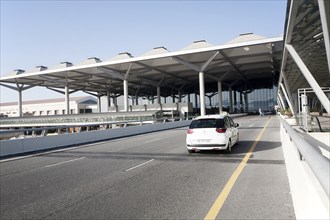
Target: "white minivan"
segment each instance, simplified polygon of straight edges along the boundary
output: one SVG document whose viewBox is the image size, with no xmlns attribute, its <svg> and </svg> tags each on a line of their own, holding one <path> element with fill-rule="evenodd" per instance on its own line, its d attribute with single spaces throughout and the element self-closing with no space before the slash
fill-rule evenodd
<svg viewBox="0 0 330 220">
<path fill-rule="evenodd" d="M 191 123 L 187 131 L 186 140 L 186 145 L 189 153 L 193 153 L 197 150 L 224 150 L 229 153 L 231 152 L 231 148 L 239 141 L 239 133 L 238 128 L 239 124 L 235 123 L 232 118 L 227 115 L 208 115 L 206 116 L 200 116 L 194 119 Z"/>
</svg>

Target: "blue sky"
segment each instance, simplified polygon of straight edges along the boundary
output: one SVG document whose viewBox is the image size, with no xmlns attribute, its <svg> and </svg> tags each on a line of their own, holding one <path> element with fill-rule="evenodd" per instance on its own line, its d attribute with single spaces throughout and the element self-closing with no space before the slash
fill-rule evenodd
<svg viewBox="0 0 330 220">
<path fill-rule="evenodd" d="M 107 60 L 121 52 L 129 52 L 134 56 L 138 56 L 158 46 L 164 46 L 171 51 L 177 51 L 195 41 L 203 39 L 214 45 L 221 45 L 243 33 L 249 32 L 268 37 L 277 37 L 284 33 L 284 24 L 287 0 L 266 0 L 252 1 L 248 0 L 232 1 L 125 1 L 29 1 L 1 0 L 1 77 L 17 69 L 29 70 L 41 65 L 52 67 L 64 61 L 68 61 L 77 64 L 94 55 L 102 60 Z M 23 100 L 29 100 L 62 97 L 60 94 L 40 88 L 34 88 L 23 93 Z M 0 102 L 17 101 L 18 93 L 0 86 Z"/>
</svg>

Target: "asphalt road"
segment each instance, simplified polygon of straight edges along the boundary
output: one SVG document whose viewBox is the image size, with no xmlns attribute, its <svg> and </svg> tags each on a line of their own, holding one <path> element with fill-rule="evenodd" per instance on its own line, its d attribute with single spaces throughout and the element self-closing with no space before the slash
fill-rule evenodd
<svg viewBox="0 0 330 220">
<path fill-rule="evenodd" d="M 233 120 L 240 124 L 240 144 L 234 147 L 232 154 L 226 154 L 222 152 L 204 152 L 189 154 L 185 147 L 185 136 L 186 128 L 176 129 L 120 139 L 89 145 L 84 145 L 62 151 L 10 161 L 0 163 L 1 178 L 0 219 L 203 219 L 212 211 L 217 219 L 295 219 L 294 212 L 280 139 L 278 118 L 274 117 L 249 116 Z M 247 154 L 252 145 L 256 145 L 251 155 Z M 227 192 L 226 198 L 219 196 Z M 237 170 L 240 166 L 242 170 L 237 174 Z M 220 207 L 216 205 L 222 200 Z M 242 161 L 244 157 L 249 160 Z M 236 175 L 236 180 L 232 181 Z"/>
</svg>

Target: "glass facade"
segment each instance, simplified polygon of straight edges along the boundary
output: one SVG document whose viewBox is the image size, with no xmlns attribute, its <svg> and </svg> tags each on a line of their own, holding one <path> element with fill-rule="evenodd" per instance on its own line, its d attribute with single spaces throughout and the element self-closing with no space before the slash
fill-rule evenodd
<svg viewBox="0 0 330 220">
<path fill-rule="evenodd" d="M 274 107 L 277 103 L 276 95 L 277 93 L 277 87 L 275 86 L 270 89 L 261 89 L 255 90 L 247 95 L 248 103 L 248 113 L 259 113 L 259 108 L 264 112 L 274 112 Z M 233 90 L 232 93 L 233 112 L 238 113 L 245 112 L 245 102 L 244 95 L 239 92 Z M 205 100 L 205 104 L 207 109 L 218 109 L 218 95 L 216 94 L 212 96 L 212 94 L 206 94 Z M 229 91 L 222 91 L 222 102 L 223 110 L 229 112 L 230 98 Z M 196 108 L 195 103 L 195 95 L 190 93 L 190 102 L 193 103 L 194 108 Z M 197 96 L 197 108 L 201 107 L 199 101 L 199 96 Z M 182 102 L 188 102 L 187 94 L 182 100 Z M 218 111 L 216 110 L 213 112 L 215 113 Z"/>
<path fill-rule="evenodd" d="M 248 94 L 249 112 L 256 113 L 258 113 L 260 107 L 263 112 L 274 112 L 274 107 L 277 103 L 276 98 L 277 91 L 277 87 L 274 86 L 272 89 L 262 89 L 256 90 L 251 93 Z"/>
<path fill-rule="evenodd" d="M 276 96 L 278 87 L 274 86 L 270 89 L 261 89 L 255 90 L 247 95 L 248 103 L 248 113 L 259 113 L 259 108 L 264 112 L 274 112 L 274 106 L 277 105 L 277 100 Z M 237 91 L 232 90 L 232 95 L 233 113 L 241 113 L 245 112 L 245 100 L 244 95 Z M 215 94 L 207 93 L 205 97 L 205 105 L 208 111 L 207 114 L 216 114 L 218 111 L 218 95 L 216 92 Z M 195 94 L 187 94 L 182 97 L 181 102 L 188 102 L 188 99 L 192 103 L 194 108 L 194 112 L 199 113 L 200 104 L 199 95 L 197 95 L 197 104 L 195 98 Z M 223 110 L 229 112 L 230 98 L 229 91 L 222 91 L 222 102 Z M 174 98 L 170 96 L 162 99 L 162 103 L 173 103 L 173 99 Z M 178 102 L 177 97 L 174 102 Z M 155 98 L 155 103 L 157 101 Z"/>
</svg>

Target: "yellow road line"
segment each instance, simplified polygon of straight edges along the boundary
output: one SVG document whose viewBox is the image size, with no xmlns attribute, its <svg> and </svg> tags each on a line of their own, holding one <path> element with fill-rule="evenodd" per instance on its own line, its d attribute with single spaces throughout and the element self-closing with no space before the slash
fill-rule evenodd
<svg viewBox="0 0 330 220">
<path fill-rule="evenodd" d="M 237 179 L 243 170 L 250 157 L 261 137 L 266 128 L 270 122 L 271 118 L 270 118 L 259 134 L 256 140 L 251 147 L 248 152 L 243 159 L 236 170 L 234 172 L 227 183 L 222 191 L 205 217 L 204 220 L 211 220 L 216 219 L 216 218 L 222 207 L 225 201 L 234 185 Z"/>
</svg>

